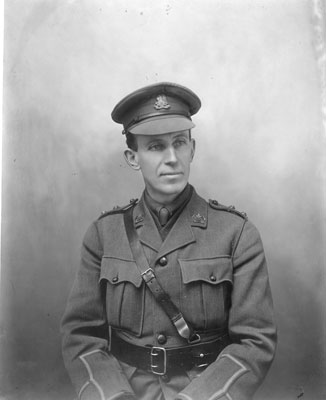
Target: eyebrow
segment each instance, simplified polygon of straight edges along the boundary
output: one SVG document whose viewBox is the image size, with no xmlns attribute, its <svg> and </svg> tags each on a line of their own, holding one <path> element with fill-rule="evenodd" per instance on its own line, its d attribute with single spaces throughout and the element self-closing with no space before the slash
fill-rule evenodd
<svg viewBox="0 0 326 400">
<path fill-rule="evenodd" d="M 189 139 L 189 136 L 185 133 L 183 134 L 179 134 L 175 136 L 174 136 L 172 140 L 180 139 L 181 138 L 185 139 Z"/>
<path fill-rule="evenodd" d="M 175 136 L 172 137 L 173 140 L 180 138 L 188 138 L 188 131 L 184 131 L 180 132 L 177 132 Z M 152 138 L 147 144 L 146 142 L 146 146 L 150 145 L 154 143 L 164 143 L 165 141 L 164 139 L 158 138 Z"/>
<path fill-rule="evenodd" d="M 160 143 L 164 142 L 164 140 L 159 138 L 154 138 L 156 139 L 152 139 L 147 143 L 145 144 L 148 145 L 155 143 Z"/>
</svg>

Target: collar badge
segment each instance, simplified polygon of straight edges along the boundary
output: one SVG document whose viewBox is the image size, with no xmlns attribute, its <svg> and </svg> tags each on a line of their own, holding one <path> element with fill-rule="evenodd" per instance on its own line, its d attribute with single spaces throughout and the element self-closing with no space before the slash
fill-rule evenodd
<svg viewBox="0 0 326 400">
<path fill-rule="evenodd" d="M 192 220 L 194 223 L 198 223 L 203 224 L 206 222 L 206 218 L 200 214 L 198 212 L 197 214 L 193 214 L 192 216 Z"/>
<path fill-rule="evenodd" d="M 169 109 L 171 106 L 168 104 L 167 99 L 165 95 L 159 95 L 156 99 L 156 101 L 154 107 L 157 110 L 165 109 Z"/>
<path fill-rule="evenodd" d="M 143 221 L 144 219 L 143 215 L 137 215 L 135 218 L 135 223 L 137 224 Z"/>
</svg>

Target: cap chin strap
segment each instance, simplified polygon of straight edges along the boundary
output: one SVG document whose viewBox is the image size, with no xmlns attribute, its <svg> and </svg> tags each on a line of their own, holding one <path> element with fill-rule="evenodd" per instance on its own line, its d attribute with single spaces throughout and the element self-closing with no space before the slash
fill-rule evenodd
<svg viewBox="0 0 326 400">
<path fill-rule="evenodd" d="M 172 301 L 170 297 L 163 289 L 158 281 L 153 269 L 150 267 L 139 239 L 133 223 L 133 207 L 124 212 L 124 221 L 125 227 L 131 250 L 142 278 L 152 293 L 155 299 L 168 316 L 176 328 L 179 335 L 190 343 L 196 343 L 200 342 L 201 338 L 185 320 L 181 312 Z"/>
</svg>

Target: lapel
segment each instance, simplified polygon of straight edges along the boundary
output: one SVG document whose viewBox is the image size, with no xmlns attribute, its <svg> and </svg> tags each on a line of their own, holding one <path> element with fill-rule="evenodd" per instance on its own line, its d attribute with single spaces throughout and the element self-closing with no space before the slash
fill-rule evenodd
<svg viewBox="0 0 326 400">
<path fill-rule="evenodd" d="M 135 207 L 133 214 L 134 220 L 134 225 L 137 230 L 140 241 L 145 245 L 158 252 L 160 247 L 161 247 L 162 241 L 161 237 L 154 221 L 151 214 L 146 205 L 144 201 L 144 193 L 139 202 Z"/>
<path fill-rule="evenodd" d="M 173 226 L 163 243 L 155 223 L 144 201 L 144 197 L 143 194 L 139 202 L 135 207 L 133 215 L 135 228 L 137 229 L 140 242 L 149 247 L 158 253 L 155 259 L 157 259 L 180 248 L 190 244 L 196 242 L 195 234 L 193 229 L 194 227 L 203 229 L 207 229 L 207 223 L 208 205 L 206 201 L 199 196 L 194 189 L 193 192 L 192 197 Z"/>
<path fill-rule="evenodd" d="M 195 235 L 193 229 L 194 227 L 203 229 L 207 229 L 207 222 L 208 206 L 206 201 L 199 196 L 194 189 L 193 192 L 192 197 L 170 231 L 164 242 L 163 243 L 155 223 L 144 201 L 144 194 L 141 198 L 139 202 L 135 207 L 133 215 L 135 228 L 137 229 L 140 242 L 149 247 L 158 253 L 156 258 L 162 257 L 162 256 L 194 242 L 196 241 Z"/>
<path fill-rule="evenodd" d="M 193 227 L 199 227 L 205 229 L 207 226 L 207 215 L 208 211 L 207 204 L 194 190 L 190 200 L 175 223 L 159 250 L 157 257 L 157 259 L 180 248 L 190 244 L 196 242 L 196 238 L 194 232 Z"/>
</svg>

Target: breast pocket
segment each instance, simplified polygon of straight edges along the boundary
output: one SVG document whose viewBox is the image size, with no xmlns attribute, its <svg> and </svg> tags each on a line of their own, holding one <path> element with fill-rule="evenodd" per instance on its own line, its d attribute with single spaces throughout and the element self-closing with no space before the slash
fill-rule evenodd
<svg viewBox="0 0 326 400">
<path fill-rule="evenodd" d="M 101 269 L 100 282 L 106 294 L 106 309 L 108 321 L 112 327 L 130 332 L 138 336 L 142 334 L 142 330 L 144 315 L 144 306 L 145 292 L 142 278 L 134 261 L 120 259 L 107 256 L 103 256 L 101 264 Z"/>
<path fill-rule="evenodd" d="M 226 326 L 228 318 L 228 311 L 230 307 L 232 286 L 233 282 L 232 273 L 232 265 L 230 257 L 218 257 L 214 258 L 193 260 L 179 260 L 182 276 L 182 284 L 181 303 L 185 318 L 198 330 L 215 330 Z"/>
</svg>

